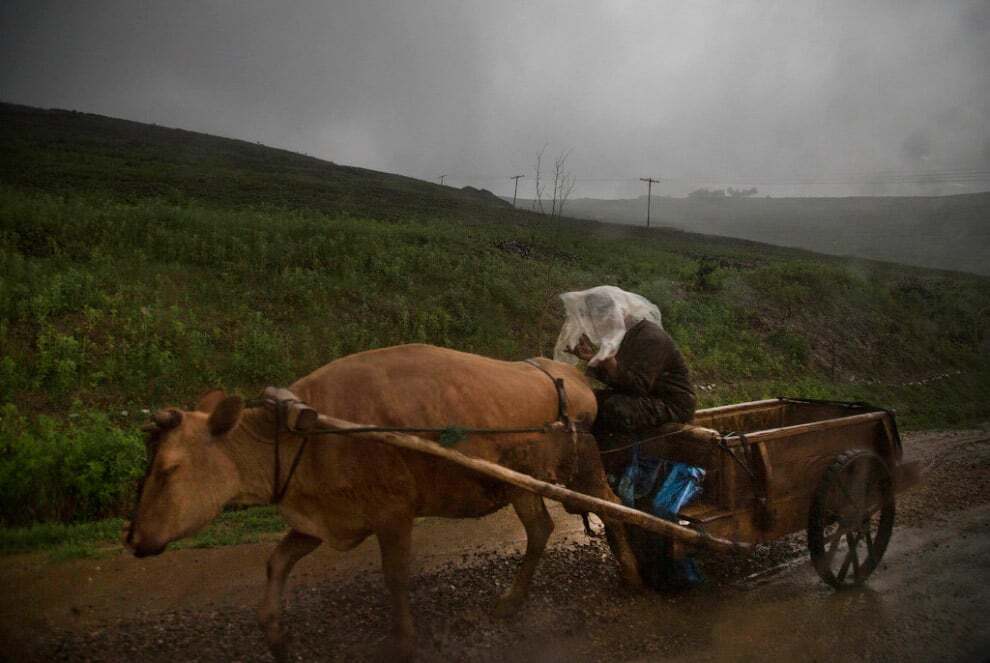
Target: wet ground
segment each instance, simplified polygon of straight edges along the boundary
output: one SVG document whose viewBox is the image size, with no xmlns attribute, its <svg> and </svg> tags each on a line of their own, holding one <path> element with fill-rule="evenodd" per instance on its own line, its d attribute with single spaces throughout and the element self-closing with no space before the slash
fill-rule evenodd
<svg viewBox="0 0 990 663">
<path fill-rule="evenodd" d="M 865 589 L 837 593 L 826 587 L 810 568 L 801 535 L 741 556 L 707 556 L 699 560 L 708 580 L 704 587 L 680 595 L 623 590 L 605 544 L 583 536 L 580 519 L 553 508 L 557 529 L 535 579 L 530 601 L 517 617 L 500 621 L 492 612 L 495 596 L 508 585 L 521 554 L 524 534 L 508 510 L 479 521 L 424 520 L 415 531 L 417 558 L 412 597 L 422 660 L 495 661 L 802 660 L 985 661 L 990 655 L 990 438 L 986 430 L 907 435 L 906 456 L 921 460 L 926 469 L 923 485 L 899 499 L 897 526 L 885 559 Z M 15 660 L 270 661 L 254 617 L 271 543 L 207 550 L 181 550 L 143 561 L 121 554 L 106 559 L 51 563 L 38 556 L 7 557 L 0 573 L 0 650 Z M 320 550 L 298 564 L 291 585 L 287 618 L 293 633 L 293 655 L 300 660 L 375 660 L 388 628 L 388 610 L 373 540 L 346 554 Z"/>
</svg>

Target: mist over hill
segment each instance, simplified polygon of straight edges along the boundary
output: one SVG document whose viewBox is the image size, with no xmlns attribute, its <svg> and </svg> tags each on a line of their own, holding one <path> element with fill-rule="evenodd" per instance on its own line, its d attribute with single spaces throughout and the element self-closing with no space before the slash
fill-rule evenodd
<svg viewBox="0 0 990 663">
<path fill-rule="evenodd" d="M 693 232 L 733 237 L 832 254 L 871 258 L 927 267 L 990 274 L 990 192 L 936 197 L 751 198 L 684 198 L 654 197 L 651 206 L 651 225 L 671 227 Z M 635 199 L 608 200 L 584 198 L 566 201 L 566 215 L 632 225 L 645 225 L 646 196 Z M 532 201 L 519 202 L 521 207 L 531 207 Z"/>
</svg>

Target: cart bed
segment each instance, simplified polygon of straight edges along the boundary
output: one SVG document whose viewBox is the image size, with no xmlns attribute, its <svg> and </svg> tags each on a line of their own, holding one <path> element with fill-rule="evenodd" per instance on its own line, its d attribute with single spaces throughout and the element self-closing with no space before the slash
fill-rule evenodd
<svg viewBox="0 0 990 663">
<path fill-rule="evenodd" d="M 917 467 L 903 465 L 901 443 L 892 412 L 865 404 L 818 401 L 794 398 L 780 398 L 699 410 L 690 426 L 670 425 L 648 434 L 640 446 L 641 455 L 685 462 L 707 470 L 701 497 L 681 511 L 681 517 L 712 535 L 747 543 L 766 542 L 806 528 L 812 495 L 829 465 L 842 453 L 859 449 L 875 452 L 887 466 L 899 490 L 917 478 Z M 615 451 L 605 449 L 602 456 L 607 470 L 616 475 L 631 461 L 632 448 Z"/>
</svg>

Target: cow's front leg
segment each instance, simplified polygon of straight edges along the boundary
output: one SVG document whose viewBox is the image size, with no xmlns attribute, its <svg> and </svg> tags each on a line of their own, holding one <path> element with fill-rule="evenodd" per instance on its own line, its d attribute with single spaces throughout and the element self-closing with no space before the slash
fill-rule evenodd
<svg viewBox="0 0 990 663">
<path fill-rule="evenodd" d="M 286 581 L 294 565 L 303 557 L 317 548 L 322 543 L 320 539 L 291 529 L 274 550 L 267 563 L 267 581 L 264 597 L 258 612 L 258 618 L 272 653 L 276 661 L 284 661 L 287 657 L 287 643 L 286 632 L 282 625 L 283 594 Z"/>
<path fill-rule="evenodd" d="M 527 533 L 527 547 L 523 561 L 514 578 L 511 588 L 499 598 L 496 608 L 496 614 L 501 617 L 506 617 L 516 612 L 525 600 L 530 584 L 547 542 L 554 528 L 554 523 L 546 509 L 543 499 L 537 495 L 526 492 L 520 492 L 512 500 L 512 504 Z"/>
<path fill-rule="evenodd" d="M 383 572 L 386 585 L 391 595 L 393 612 L 393 638 L 390 645 L 392 655 L 401 660 L 412 659 L 415 648 L 415 636 L 409 597 L 409 576 L 411 557 L 411 535 L 414 519 L 410 516 L 391 518 L 389 523 L 381 527 L 376 531 L 380 547 Z"/>
</svg>

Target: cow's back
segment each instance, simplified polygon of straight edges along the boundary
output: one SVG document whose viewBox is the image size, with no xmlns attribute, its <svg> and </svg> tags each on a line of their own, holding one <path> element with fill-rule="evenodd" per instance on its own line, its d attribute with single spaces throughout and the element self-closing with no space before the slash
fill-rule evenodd
<svg viewBox="0 0 990 663">
<path fill-rule="evenodd" d="M 391 426 L 437 427 L 455 426 L 492 428 L 538 426 L 557 418 L 558 398 L 553 383 L 544 372 L 525 362 L 507 362 L 430 345 L 412 344 L 367 351 L 341 358 L 300 379 L 292 386 L 292 390 L 323 413 L 360 424 Z M 539 358 L 538 363 L 555 376 L 563 378 L 572 416 L 592 420 L 596 412 L 594 395 L 585 377 L 572 366 Z"/>
</svg>

